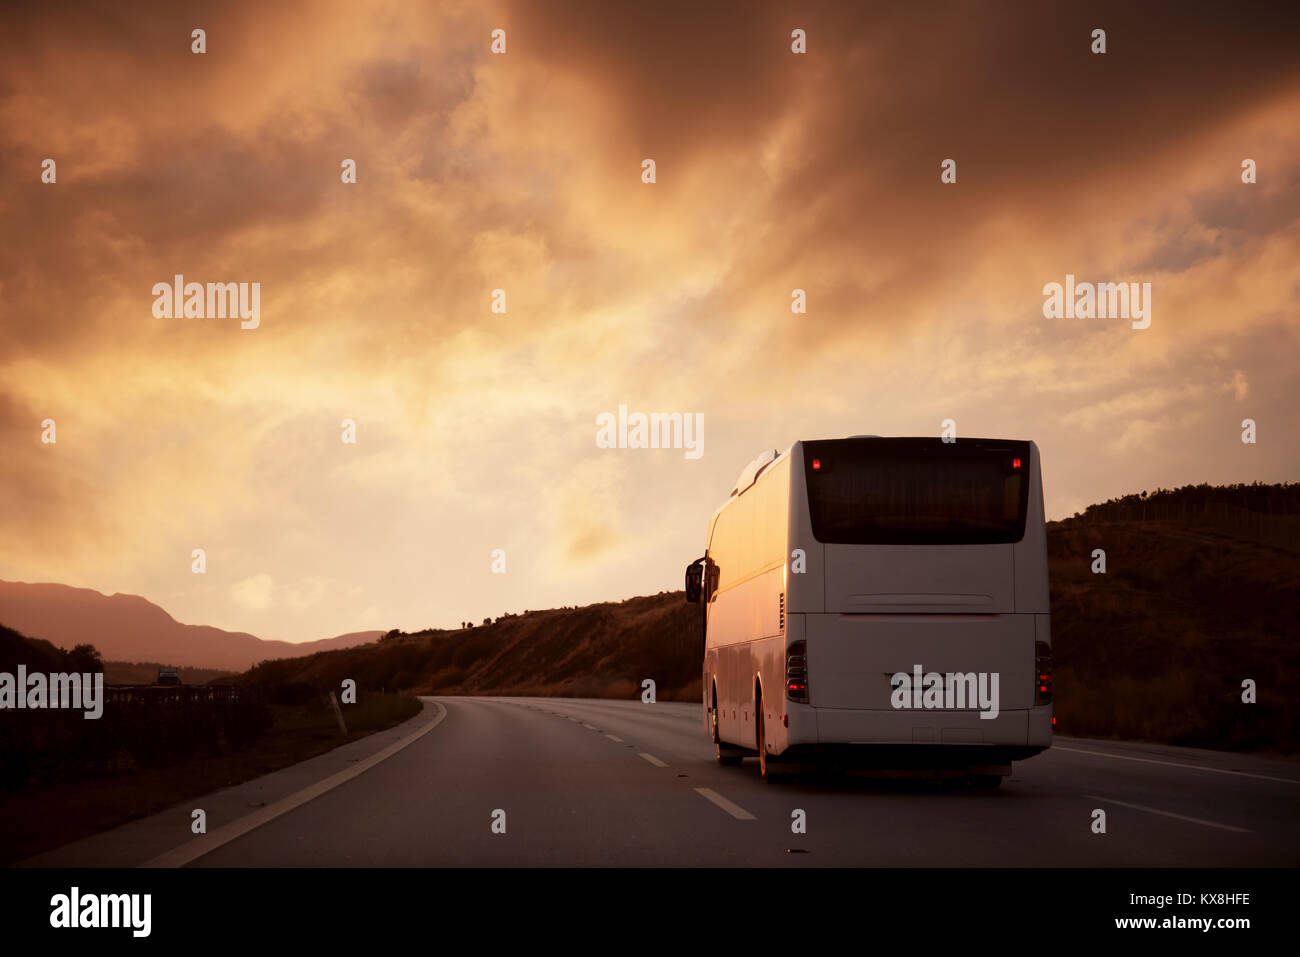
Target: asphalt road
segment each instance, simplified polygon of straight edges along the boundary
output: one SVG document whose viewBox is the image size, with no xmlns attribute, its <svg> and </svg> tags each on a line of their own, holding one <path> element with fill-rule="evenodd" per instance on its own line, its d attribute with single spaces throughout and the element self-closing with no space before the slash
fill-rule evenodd
<svg viewBox="0 0 1300 957">
<path fill-rule="evenodd" d="M 1000 791 L 947 790 L 933 784 L 810 777 L 779 785 L 761 782 L 755 758 L 734 769 L 717 767 L 696 704 L 595 700 L 452 697 L 435 699 L 447 710 L 442 722 L 408 746 L 345 783 L 194 860 L 191 866 L 675 865 L 896 866 L 1295 866 L 1300 860 L 1300 763 L 1188 749 L 1058 738 L 1049 752 L 1017 764 Z M 1106 812 L 1106 834 L 1093 833 L 1094 808 Z M 792 833 L 794 811 L 806 814 L 806 834 Z"/>
</svg>

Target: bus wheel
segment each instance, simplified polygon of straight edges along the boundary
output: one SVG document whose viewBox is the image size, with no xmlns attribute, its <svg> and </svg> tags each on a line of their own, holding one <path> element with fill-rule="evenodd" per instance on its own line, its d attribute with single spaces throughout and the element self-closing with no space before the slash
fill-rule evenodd
<svg viewBox="0 0 1300 957">
<path fill-rule="evenodd" d="M 757 729 L 757 745 L 760 767 L 760 775 L 765 782 L 772 783 L 782 777 L 775 767 L 766 750 L 765 724 L 762 709 L 761 697 L 756 705 Z"/>
<path fill-rule="evenodd" d="M 725 767 L 738 766 L 742 763 L 743 758 L 743 754 L 732 753 L 732 749 L 724 749 L 724 746 L 719 742 L 715 744 L 716 754 L 716 759 L 718 764 Z"/>
<path fill-rule="evenodd" d="M 983 790 L 991 790 L 999 788 L 1003 781 L 1003 776 L 995 774 L 977 774 L 970 777 L 971 787 Z"/>
</svg>

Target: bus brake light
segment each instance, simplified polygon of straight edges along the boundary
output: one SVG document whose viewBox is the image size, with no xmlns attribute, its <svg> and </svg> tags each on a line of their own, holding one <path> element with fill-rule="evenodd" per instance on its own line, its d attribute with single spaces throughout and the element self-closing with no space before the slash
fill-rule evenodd
<svg viewBox="0 0 1300 957">
<path fill-rule="evenodd" d="M 1035 704 L 1039 705 L 1051 703 L 1052 698 L 1051 661 L 1051 648 L 1048 642 L 1037 641 L 1035 645 L 1036 680 L 1035 685 Z"/>
<path fill-rule="evenodd" d="M 787 697 L 792 701 L 803 703 L 809 703 L 809 697 L 807 675 L 806 641 L 799 640 L 791 643 L 788 648 L 786 658 Z"/>
</svg>

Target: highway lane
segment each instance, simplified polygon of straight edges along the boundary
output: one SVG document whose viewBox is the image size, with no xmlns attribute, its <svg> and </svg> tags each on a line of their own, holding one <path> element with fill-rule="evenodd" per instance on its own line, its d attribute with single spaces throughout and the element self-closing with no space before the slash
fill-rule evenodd
<svg viewBox="0 0 1300 957">
<path fill-rule="evenodd" d="M 734 769 L 715 765 L 696 704 L 596 700 L 438 697 L 447 714 L 438 727 L 365 773 L 197 859 L 195 866 L 501 865 L 1056 866 L 1293 866 L 1300 862 L 1300 764 L 1188 749 L 1059 738 L 1050 752 L 1020 763 L 999 792 L 949 791 L 932 785 L 837 778 L 802 778 L 790 783 L 767 784 L 759 780 L 755 758 Z M 1106 810 L 1107 834 L 1092 833 L 1093 809 Z M 791 833 L 792 812 L 806 813 L 807 834 Z M 492 833 L 493 813 L 505 811 L 505 834 Z"/>
</svg>

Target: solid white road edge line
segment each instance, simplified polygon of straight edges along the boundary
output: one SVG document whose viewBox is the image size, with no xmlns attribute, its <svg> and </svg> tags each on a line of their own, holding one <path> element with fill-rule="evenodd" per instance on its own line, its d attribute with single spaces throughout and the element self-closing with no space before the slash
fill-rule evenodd
<svg viewBox="0 0 1300 957">
<path fill-rule="evenodd" d="M 1192 817 L 1121 801 L 1111 798 L 1093 795 L 1085 795 L 1088 799 L 1121 806 L 1201 825 L 1239 833 L 1253 833 L 1248 829 L 1222 824 Z"/>
<path fill-rule="evenodd" d="M 431 702 L 440 712 L 431 721 L 375 754 L 312 785 L 267 806 L 186 843 L 139 865 L 148 868 L 180 867 L 197 859 L 349 781 L 402 750 L 435 728 L 446 716 L 447 710 L 440 702 Z"/>
<path fill-rule="evenodd" d="M 1228 769 L 1221 769 L 1198 765 L 1165 761 L 1124 755 L 1108 752 L 1072 748 L 1053 744 L 1048 753 L 1053 750 L 1153 764 L 1257 779 L 1292 784 L 1300 784 L 1300 779 L 1294 779 L 1263 775 Z"/>
</svg>

